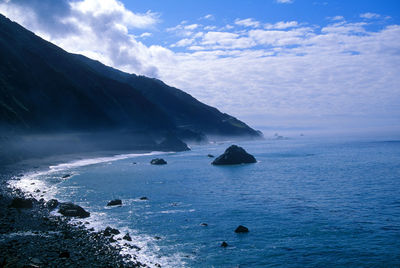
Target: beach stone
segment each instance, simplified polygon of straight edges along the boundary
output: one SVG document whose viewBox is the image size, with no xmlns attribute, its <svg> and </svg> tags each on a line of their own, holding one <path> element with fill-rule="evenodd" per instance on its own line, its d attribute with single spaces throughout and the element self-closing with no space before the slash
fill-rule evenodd
<svg viewBox="0 0 400 268">
<path fill-rule="evenodd" d="M 249 229 L 247 227 L 240 225 L 235 229 L 235 233 L 245 233 L 249 232 Z"/>
<path fill-rule="evenodd" d="M 59 258 L 70 258 L 70 254 L 69 251 L 64 251 L 59 254 Z"/>
<path fill-rule="evenodd" d="M 132 239 L 129 234 L 128 232 L 123 238 L 123 239 L 128 241 L 132 241 Z"/>
<path fill-rule="evenodd" d="M 32 198 L 26 199 L 18 197 L 14 197 L 11 202 L 10 207 L 17 208 L 25 209 L 32 208 L 33 206 L 33 200 Z"/>
<path fill-rule="evenodd" d="M 108 202 L 107 206 L 111 206 L 122 205 L 122 201 L 119 199 L 114 199 L 116 200 L 111 200 L 113 201 Z"/>
<path fill-rule="evenodd" d="M 224 240 L 221 244 L 221 247 L 228 247 L 228 245 Z"/>
<path fill-rule="evenodd" d="M 156 159 L 152 159 L 150 163 L 150 164 L 155 165 L 164 165 L 168 163 L 163 159 L 161 158 L 154 158 Z"/>
<path fill-rule="evenodd" d="M 46 205 L 47 207 L 52 210 L 53 209 L 55 209 L 59 204 L 58 200 L 56 199 L 52 199 L 48 201 L 47 200 Z"/>
<path fill-rule="evenodd" d="M 247 163 L 256 163 L 256 159 L 252 155 L 247 153 L 243 148 L 236 145 L 233 145 L 226 149 L 224 153 L 215 159 L 212 163 L 214 165 L 231 165 Z"/>
<path fill-rule="evenodd" d="M 62 203 L 61 202 L 60 207 L 58 212 L 65 216 L 72 217 L 85 218 L 90 216 L 90 213 L 86 211 L 81 207 L 72 203 Z"/>
</svg>

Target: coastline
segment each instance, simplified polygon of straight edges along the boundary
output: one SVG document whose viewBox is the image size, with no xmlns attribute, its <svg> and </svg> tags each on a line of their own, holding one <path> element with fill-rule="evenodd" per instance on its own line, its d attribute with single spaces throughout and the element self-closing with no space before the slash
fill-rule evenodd
<svg viewBox="0 0 400 268">
<path fill-rule="evenodd" d="M 61 266 L 80 267 L 160 267 L 160 264 L 142 264 L 131 251 L 127 254 L 123 252 L 123 247 L 114 243 L 115 239 L 103 235 L 103 231 L 96 232 L 86 227 L 88 223 L 83 219 L 78 221 L 74 218 L 52 215 L 50 210 L 46 204 L 46 200 L 36 198 L 20 189 L 12 189 L 9 185 L 10 180 L 19 180 L 24 174 L 42 171 L 49 171 L 51 166 L 80 161 L 86 159 L 95 159 L 99 158 L 108 159 L 120 155 L 128 157 L 140 154 L 149 153 L 149 151 L 103 151 L 81 154 L 73 154 L 53 156 L 39 159 L 26 159 L 17 163 L 1 168 L 0 181 L 0 253 L 0 267 L 57 267 Z M 13 199 L 18 197 L 32 200 L 32 208 L 23 209 L 9 207 Z"/>
</svg>

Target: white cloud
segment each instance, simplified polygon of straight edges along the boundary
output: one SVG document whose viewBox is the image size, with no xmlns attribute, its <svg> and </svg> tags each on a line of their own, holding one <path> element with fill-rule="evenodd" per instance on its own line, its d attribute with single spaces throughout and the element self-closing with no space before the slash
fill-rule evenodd
<svg viewBox="0 0 400 268">
<path fill-rule="evenodd" d="M 361 14 L 360 15 L 361 18 L 370 19 L 374 19 L 382 17 L 378 14 L 374 13 L 367 12 L 369 13 L 365 13 Z"/>
<path fill-rule="evenodd" d="M 333 17 L 329 17 L 326 19 L 329 19 L 333 21 L 340 21 L 344 20 L 344 17 L 339 15 Z"/>
<path fill-rule="evenodd" d="M 248 27 L 258 27 L 260 26 L 260 22 L 256 21 L 255 20 L 251 18 L 246 18 L 248 19 L 241 19 L 243 20 L 237 19 L 235 20 L 235 24 L 238 25 Z"/>
<path fill-rule="evenodd" d="M 214 15 L 210 14 L 208 14 L 204 16 L 199 19 L 210 20 L 214 20 L 215 19 Z"/>
<path fill-rule="evenodd" d="M 280 3 L 289 4 L 294 2 L 294 0 L 276 0 L 277 3 Z"/>
<path fill-rule="evenodd" d="M 286 21 L 281 21 L 274 24 L 272 24 L 268 23 L 264 25 L 264 28 L 267 29 L 285 29 L 289 28 L 298 27 L 299 25 L 300 24 L 296 21 L 290 21 L 284 22 Z"/>
</svg>

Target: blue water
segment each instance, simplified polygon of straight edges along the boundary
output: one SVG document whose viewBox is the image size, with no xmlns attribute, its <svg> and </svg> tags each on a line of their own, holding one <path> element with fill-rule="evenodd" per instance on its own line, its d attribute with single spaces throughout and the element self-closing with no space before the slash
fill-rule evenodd
<svg viewBox="0 0 400 268">
<path fill-rule="evenodd" d="M 238 143 L 257 158 L 258 163 L 234 166 L 212 166 L 206 154 L 220 155 L 231 143 L 196 146 L 189 152 L 156 155 L 169 163 L 164 166 L 153 166 L 148 163 L 156 156 L 141 156 L 75 168 L 42 178 L 50 181 L 68 171 L 75 176 L 57 183 L 54 197 L 75 202 L 87 208 L 102 228 L 109 225 L 143 238 L 139 243 L 143 249 L 137 253 L 150 256 L 149 260 L 166 266 L 209 267 L 265 267 L 282 266 L 287 267 L 400 266 L 400 142 L 360 141 L 308 140 L 304 138 L 295 140 L 244 142 Z M 115 198 L 122 199 L 124 206 L 107 208 L 106 203 Z M 246 234 L 237 234 L 233 231 L 239 224 L 249 228 L 250 232 Z M 230 245 L 226 248 L 220 247 L 222 240 Z M 143 196 L 149 197 L 147 201 L 139 200 Z M 199 225 L 207 222 L 207 227 Z"/>
</svg>

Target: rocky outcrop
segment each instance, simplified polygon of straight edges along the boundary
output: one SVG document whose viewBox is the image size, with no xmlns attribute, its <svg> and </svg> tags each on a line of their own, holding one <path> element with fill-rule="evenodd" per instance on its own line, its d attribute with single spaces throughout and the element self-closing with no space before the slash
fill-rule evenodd
<svg viewBox="0 0 400 268">
<path fill-rule="evenodd" d="M 233 145 L 226 149 L 224 153 L 215 159 L 212 163 L 214 165 L 231 165 L 249 163 L 256 163 L 256 161 L 255 157 L 250 154 L 247 153 L 243 148 L 236 145 Z"/>
<path fill-rule="evenodd" d="M 123 239 L 128 241 L 132 241 L 132 239 L 129 234 L 130 233 L 126 233 L 124 237 L 123 238 Z"/>
<path fill-rule="evenodd" d="M 122 201 L 120 199 L 117 199 L 113 200 L 107 203 L 107 206 L 113 206 L 122 205 Z"/>
<path fill-rule="evenodd" d="M 104 233 L 103 231 L 104 236 L 108 236 L 120 234 L 120 231 L 118 229 L 110 228 L 112 227 L 107 227 L 104 231 Z"/>
<path fill-rule="evenodd" d="M 174 135 L 170 135 L 164 139 L 158 146 L 160 150 L 165 151 L 186 151 L 190 150 L 186 143 L 185 143 Z"/>
<path fill-rule="evenodd" d="M 164 165 L 168 163 L 163 159 L 161 158 L 155 158 L 157 159 L 152 159 L 150 163 L 150 164 L 155 165 Z"/>
<path fill-rule="evenodd" d="M 9 207 L 21 209 L 25 209 L 32 208 L 33 206 L 33 200 L 31 199 L 27 199 L 18 197 L 14 197 L 16 198 L 13 198 L 11 204 L 10 203 Z"/>
<path fill-rule="evenodd" d="M 55 209 L 59 204 L 58 200 L 54 199 L 52 199 L 46 202 L 46 207 L 50 209 L 51 210 Z"/>
<path fill-rule="evenodd" d="M 81 207 L 72 203 L 62 203 L 61 202 L 60 207 L 58 212 L 62 214 L 63 216 L 72 217 L 85 218 L 90 216 L 90 213 L 86 211 Z"/>
<path fill-rule="evenodd" d="M 221 244 L 221 247 L 228 247 L 228 245 L 224 240 Z"/>
</svg>

